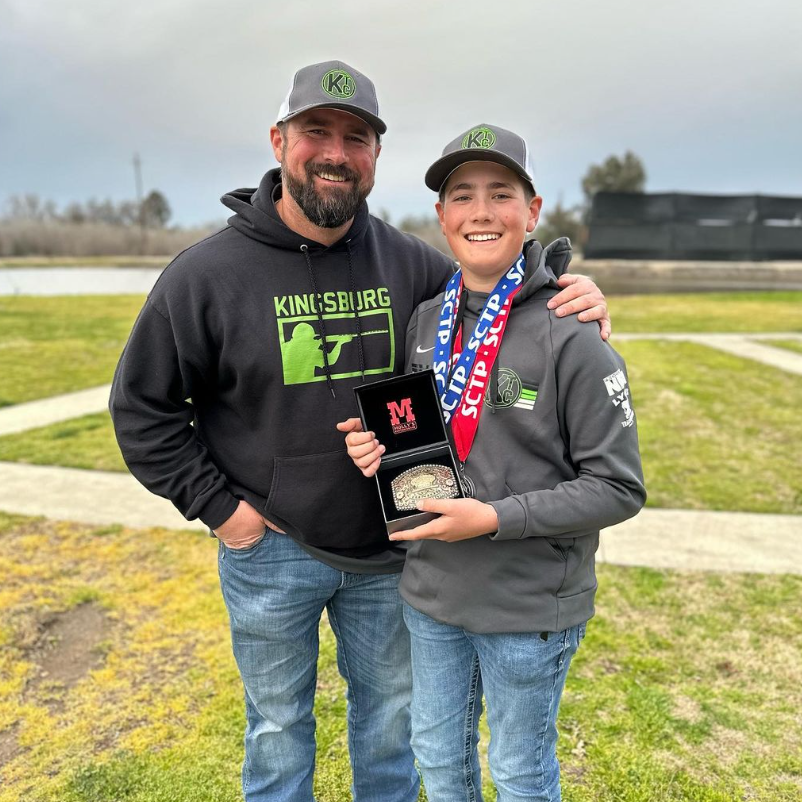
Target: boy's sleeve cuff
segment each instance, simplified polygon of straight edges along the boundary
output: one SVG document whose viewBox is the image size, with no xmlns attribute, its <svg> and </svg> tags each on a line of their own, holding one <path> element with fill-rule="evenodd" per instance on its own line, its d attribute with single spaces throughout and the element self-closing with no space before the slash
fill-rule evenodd
<svg viewBox="0 0 802 802">
<path fill-rule="evenodd" d="M 515 497 L 510 497 L 497 501 L 489 502 L 497 514 L 499 523 L 498 530 L 490 539 L 496 540 L 504 540 L 521 539 L 524 534 L 526 523 L 526 515 L 523 507 Z"/>
</svg>

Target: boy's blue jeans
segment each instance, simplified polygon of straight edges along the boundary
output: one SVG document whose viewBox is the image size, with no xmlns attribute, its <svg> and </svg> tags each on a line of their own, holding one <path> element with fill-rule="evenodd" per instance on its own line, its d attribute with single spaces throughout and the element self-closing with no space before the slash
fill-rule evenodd
<svg viewBox="0 0 802 802">
<path fill-rule="evenodd" d="M 484 692 L 490 731 L 489 764 L 500 802 L 560 801 L 560 775 L 556 752 L 558 708 L 570 662 L 585 634 L 585 623 L 542 639 L 539 633 L 476 634 L 437 621 L 405 604 L 404 616 L 411 635 L 413 672 L 412 741 L 430 802 L 482 802 L 480 769 L 477 750 L 479 720 Z"/>
<path fill-rule="evenodd" d="M 338 572 L 308 555 L 289 537 L 268 529 L 262 542 L 242 552 L 219 545 L 218 565 L 221 585 L 230 620 L 234 655 L 244 684 L 247 718 L 242 779 L 246 802 L 313 802 L 313 776 L 315 757 L 315 720 L 313 715 L 318 649 L 318 623 L 325 608 L 336 638 L 338 666 L 348 685 L 348 739 L 353 775 L 353 797 L 356 802 L 413 802 L 418 798 L 419 780 L 410 746 L 409 700 L 411 689 L 409 642 L 397 589 L 399 574 L 373 575 Z"/>
</svg>

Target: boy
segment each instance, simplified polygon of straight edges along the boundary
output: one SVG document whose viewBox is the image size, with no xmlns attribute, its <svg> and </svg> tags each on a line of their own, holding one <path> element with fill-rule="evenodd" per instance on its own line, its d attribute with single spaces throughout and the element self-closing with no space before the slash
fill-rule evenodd
<svg viewBox="0 0 802 802">
<path fill-rule="evenodd" d="M 592 614 L 596 586 L 594 559 L 601 529 L 635 515 L 645 501 L 635 425 L 622 358 L 594 333 L 572 319 L 557 317 L 546 307 L 570 258 L 570 244 L 563 237 L 545 249 L 524 239 L 537 225 L 542 199 L 536 194 L 525 141 L 510 131 L 482 124 L 455 138 L 426 173 L 426 185 L 440 194 L 436 207 L 442 228 L 461 266 L 443 294 L 419 305 L 407 329 L 407 371 L 434 368 L 443 411 L 471 499 L 424 500 L 418 508 L 441 514 L 437 519 L 390 538 L 411 541 L 400 586 L 412 642 L 413 669 L 412 742 L 431 802 L 481 799 L 477 726 L 484 692 L 491 735 L 489 763 L 500 801 L 560 799 L 556 717 L 568 667 Z M 371 433 L 350 433 L 346 439 L 351 457 L 367 477 L 378 469 L 383 449 Z"/>
</svg>

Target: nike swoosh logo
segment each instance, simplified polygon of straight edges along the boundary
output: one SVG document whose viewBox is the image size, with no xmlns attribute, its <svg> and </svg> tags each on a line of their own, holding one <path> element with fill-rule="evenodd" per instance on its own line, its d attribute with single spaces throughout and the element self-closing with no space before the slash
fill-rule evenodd
<svg viewBox="0 0 802 802">
<path fill-rule="evenodd" d="M 416 353 L 421 354 L 423 354 L 434 350 L 434 346 L 430 348 L 423 349 L 419 346 L 417 346 L 416 351 Z"/>
</svg>

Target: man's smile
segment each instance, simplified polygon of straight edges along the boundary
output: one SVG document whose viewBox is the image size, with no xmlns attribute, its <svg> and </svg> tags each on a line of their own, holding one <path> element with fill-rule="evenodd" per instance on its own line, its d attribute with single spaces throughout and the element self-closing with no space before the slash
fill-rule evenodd
<svg viewBox="0 0 802 802">
<path fill-rule="evenodd" d="M 329 182 L 340 183 L 344 183 L 350 181 L 350 179 L 343 176 L 337 175 L 333 173 L 325 171 L 316 171 L 315 174 L 317 177 Z"/>
</svg>

